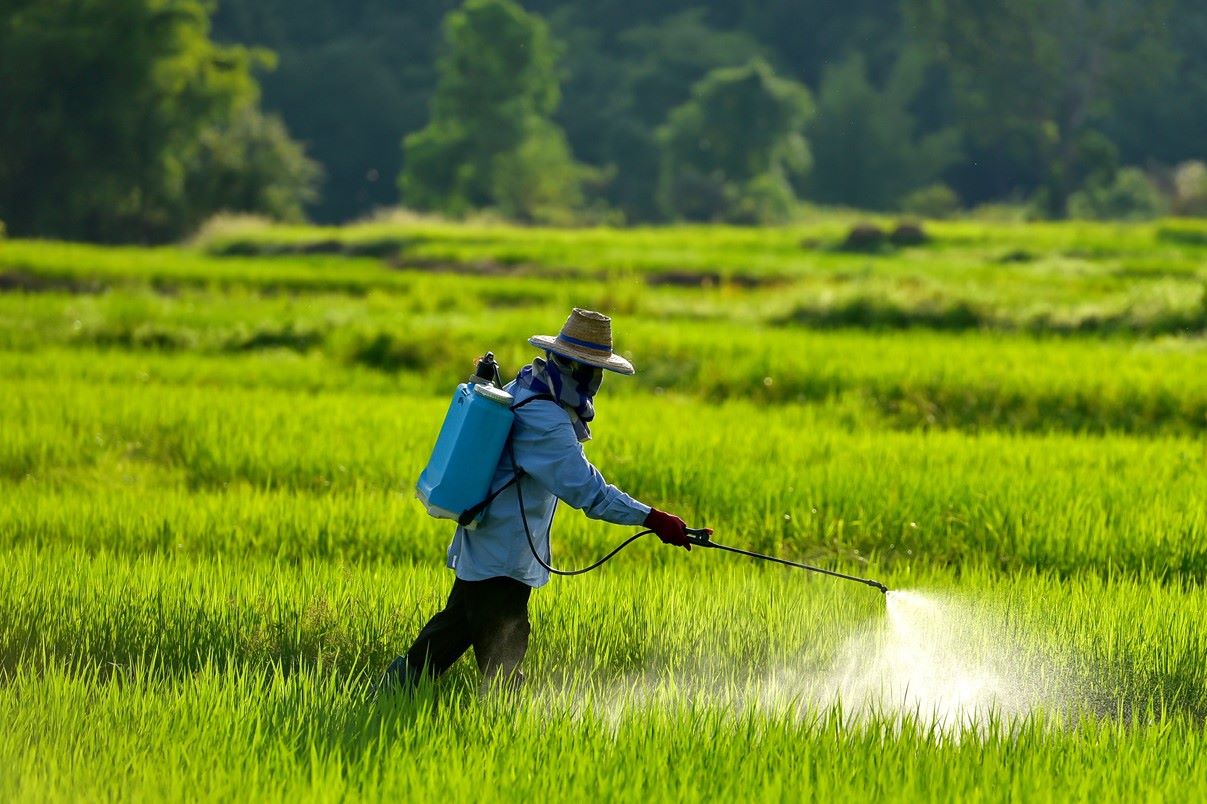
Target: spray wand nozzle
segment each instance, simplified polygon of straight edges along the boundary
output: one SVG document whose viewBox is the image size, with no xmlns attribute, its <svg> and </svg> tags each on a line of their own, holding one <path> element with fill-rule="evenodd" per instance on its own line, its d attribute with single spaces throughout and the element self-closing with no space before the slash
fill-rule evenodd
<svg viewBox="0 0 1207 804">
<path fill-rule="evenodd" d="M 776 557 L 740 549 L 716 543 L 711 540 L 711 530 L 704 528 L 687 528 L 686 532 L 690 543 L 694 546 L 719 549 L 762 560 L 770 561 L 805 570 L 847 580 L 855 581 L 877 589 L 886 595 L 889 590 L 885 585 L 875 580 L 866 579 Z"/>
</svg>

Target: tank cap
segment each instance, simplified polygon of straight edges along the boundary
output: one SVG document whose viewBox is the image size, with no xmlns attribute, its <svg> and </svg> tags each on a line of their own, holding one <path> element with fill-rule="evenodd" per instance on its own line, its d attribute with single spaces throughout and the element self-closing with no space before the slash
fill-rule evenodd
<svg viewBox="0 0 1207 804">
<path fill-rule="evenodd" d="M 481 383 L 473 385 L 474 393 L 496 403 L 508 406 L 510 406 L 514 400 L 513 396 L 509 393 L 492 385 Z"/>
</svg>

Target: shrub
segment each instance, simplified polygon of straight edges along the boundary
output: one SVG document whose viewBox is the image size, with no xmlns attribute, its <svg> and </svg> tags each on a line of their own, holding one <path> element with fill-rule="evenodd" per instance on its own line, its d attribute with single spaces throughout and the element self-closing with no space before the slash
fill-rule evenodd
<svg viewBox="0 0 1207 804">
<path fill-rule="evenodd" d="M 887 245 L 887 236 L 883 229 L 872 223 L 858 223 L 852 227 L 847 236 L 839 248 L 844 251 L 859 252 L 873 252 L 882 250 Z"/>
<path fill-rule="evenodd" d="M 1070 197 L 1068 207 L 1070 217 L 1109 220 L 1141 220 L 1159 217 L 1165 211 L 1165 202 L 1159 191 L 1140 169 L 1132 167 L 1119 170 L 1112 182 L 1105 184 L 1092 183 Z"/>
<path fill-rule="evenodd" d="M 1174 186 L 1174 195 L 1171 211 L 1176 215 L 1192 217 L 1207 216 L 1207 164 L 1201 161 L 1189 161 L 1180 165 L 1175 169 L 1173 182 Z"/>
<path fill-rule="evenodd" d="M 188 203 L 180 215 L 185 230 L 199 225 L 214 210 L 269 218 L 293 223 L 305 221 L 303 207 L 317 199 L 316 187 L 321 173 L 319 166 L 307 157 L 302 146 L 291 140 L 283 122 L 278 117 L 263 114 L 252 104 L 244 104 L 227 119 L 200 132 L 197 146 L 184 164 L 184 195 Z"/>
<path fill-rule="evenodd" d="M 948 185 L 941 183 L 935 183 L 912 192 L 905 197 L 901 204 L 902 211 L 908 214 L 922 218 L 933 219 L 943 219 L 951 217 L 960 210 L 960 201 L 956 193 Z"/>
<path fill-rule="evenodd" d="M 770 172 L 757 176 L 746 183 L 743 194 L 727 217 L 731 223 L 752 225 L 770 223 L 780 223 L 791 219 L 798 208 L 798 202 L 792 189 L 783 175 L 776 172 Z"/>
<path fill-rule="evenodd" d="M 903 221 L 895 226 L 889 237 L 890 242 L 895 246 L 901 247 L 923 245 L 930 239 L 920 223 L 911 221 Z"/>
</svg>

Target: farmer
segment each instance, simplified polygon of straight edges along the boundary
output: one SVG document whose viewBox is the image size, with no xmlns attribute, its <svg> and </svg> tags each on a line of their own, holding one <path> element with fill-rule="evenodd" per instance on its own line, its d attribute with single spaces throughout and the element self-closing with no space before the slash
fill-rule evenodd
<svg viewBox="0 0 1207 804">
<path fill-rule="evenodd" d="M 611 319 L 601 313 L 575 308 L 557 337 L 536 335 L 528 341 L 546 353 L 522 369 L 506 389 L 514 396 L 515 414 L 510 440 L 515 461 L 523 470 L 517 494 L 509 490 L 492 500 L 475 530 L 457 527 L 447 554 L 447 564 L 456 574 L 446 605 L 425 625 L 406 654 L 397 658 L 388 668 L 385 683 L 411 687 L 425 674 L 434 678 L 445 672 L 471 645 L 486 682 L 518 687 L 524 680 L 519 667 L 527 649 L 530 630 L 527 606 L 531 590 L 549 582 L 549 572 L 532 552 L 518 500 L 522 497 L 527 526 L 544 564 L 550 564 L 550 530 L 557 498 L 586 513 L 588 517 L 622 525 L 645 525 L 665 543 L 690 549 L 684 520 L 637 501 L 606 481 L 586 457 L 581 444 L 589 439 L 594 412 L 593 400 L 601 385 L 604 370 L 632 376 L 635 368 L 612 350 Z M 511 455 L 505 450 L 490 487 L 498 490 L 515 476 Z M 538 395 L 552 397 L 521 404 Z"/>
</svg>

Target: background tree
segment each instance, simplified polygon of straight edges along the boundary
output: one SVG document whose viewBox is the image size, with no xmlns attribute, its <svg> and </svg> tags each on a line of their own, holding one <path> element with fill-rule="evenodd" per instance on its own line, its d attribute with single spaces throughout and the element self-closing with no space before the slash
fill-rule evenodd
<svg viewBox="0 0 1207 804">
<path fill-rule="evenodd" d="M 1041 199 L 1051 214 L 1061 214 L 1070 192 L 1113 185 L 1121 165 L 1142 165 L 1166 195 L 1174 192 L 1166 176 L 1173 166 L 1207 157 L 1201 132 L 1207 129 L 1207 4 L 1192 0 L 854 0 L 841 4 L 808 0 L 523 0 L 530 13 L 544 15 L 567 48 L 549 72 L 557 108 L 539 114 L 556 128 L 532 123 L 521 144 L 500 159 L 490 205 L 522 217 L 566 219 L 558 210 L 601 198 L 633 222 L 662 219 L 658 189 L 663 151 L 656 132 L 706 74 L 762 57 L 781 75 L 818 89 L 821 110 L 810 140 L 820 157 L 812 184 L 790 181 L 796 193 L 844 203 L 870 203 L 824 189 L 845 186 L 822 175 L 844 153 L 825 144 L 832 95 L 822 77 L 842 77 L 851 87 L 849 112 L 880 113 L 905 52 L 915 45 L 930 59 L 909 100 L 863 126 L 881 141 L 919 146 L 930 134 L 956 128 L 964 156 L 936 176 L 970 203 L 1027 196 Z M 6 0 L 0 6 L 0 206 L 16 231 L 106 239 L 171 237 L 209 206 L 181 195 L 232 185 L 232 177 L 200 185 L 192 164 L 216 165 L 240 148 L 214 149 L 216 132 L 253 131 L 243 109 L 257 106 L 253 71 L 268 64 L 262 52 L 210 43 L 204 19 L 214 0 Z M 441 20 L 461 7 L 457 0 L 221 0 L 213 21 L 216 40 L 268 47 L 280 54 L 277 68 L 259 74 L 265 112 L 279 116 L 325 169 L 321 198 L 311 192 L 313 171 L 281 151 L 272 162 L 301 171 L 275 180 L 272 192 L 251 193 L 263 200 L 293 189 L 289 204 L 322 221 L 343 221 L 398 201 L 404 138 L 433 123 Z M 418 174 L 456 170 L 465 157 L 437 148 Z M 848 190 L 867 180 L 869 157 L 845 163 L 854 171 Z M 759 182 L 757 196 L 783 200 L 783 180 Z M 862 89 L 849 60 L 854 53 L 863 59 Z M 448 148 L 448 136 L 415 146 Z M 441 168 L 438 153 L 456 156 Z"/>
<path fill-rule="evenodd" d="M 1169 25 L 1164 32 L 1167 49 L 1156 65 L 1137 65 L 1148 72 L 1151 80 L 1132 83 L 1116 96 L 1113 113 L 1103 123 L 1103 132 L 1119 145 L 1121 161 L 1128 164 L 1142 164 L 1155 161 L 1171 166 L 1188 159 L 1201 159 L 1207 156 L 1204 133 L 1207 129 L 1207 4 L 1197 0 L 1173 0 L 1172 8 L 1162 15 Z"/>
<path fill-rule="evenodd" d="M 542 219 L 549 210 L 570 209 L 581 204 L 581 171 L 571 158 L 562 131 L 549 119 L 559 100 L 555 51 L 544 22 L 508 0 L 468 0 L 463 8 L 448 15 L 445 25 L 447 51 L 440 59 L 440 78 L 433 101 L 431 121 L 426 128 L 405 138 L 404 168 L 399 182 L 405 204 L 459 215 L 471 209 L 502 205 L 509 214 L 524 219 Z"/>
<path fill-rule="evenodd" d="M 959 132 L 951 127 L 920 136 L 910 107 L 923 87 L 923 58 L 912 50 L 899 57 L 882 90 L 877 90 L 870 81 L 862 54 L 852 53 L 844 62 L 823 72 L 817 103 L 817 116 L 809 128 L 809 138 L 816 161 L 807 183 L 809 198 L 822 202 L 874 209 L 894 209 L 907 193 L 933 183 L 959 156 Z"/>
<path fill-rule="evenodd" d="M 912 129 L 898 134 L 911 142 L 951 127 L 960 131 L 962 157 L 939 177 L 970 203 L 1043 193 L 1054 210 L 1071 190 L 1104 180 L 1102 134 L 1114 147 L 1117 165 L 1171 166 L 1205 157 L 1201 131 L 1207 130 L 1207 4 L 1194 0 L 855 0 L 839 4 L 814 0 L 523 0 L 527 11 L 544 16 L 566 48 L 561 58 L 562 101 L 552 115 L 576 157 L 614 177 L 602 192 L 631 221 L 656 220 L 662 213 L 655 201 L 661 151 L 655 132 L 670 110 L 689 100 L 691 87 L 715 68 L 741 66 L 760 55 L 782 75 L 820 90 L 823 73 L 858 52 L 864 59 L 867 84 L 882 94 L 889 86 L 902 53 L 915 46 L 931 60 L 906 108 Z M 279 113 L 327 169 L 323 199 L 308 210 L 323 220 L 342 220 L 398 200 L 396 177 L 403 161 L 398 139 L 429 124 L 429 104 L 436 87 L 440 21 L 459 5 L 453 0 L 415 0 L 399 4 L 375 0 L 222 0 L 215 25 L 226 40 L 267 45 L 280 53 L 280 69 L 263 77 L 265 108 Z"/>
<path fill-rule="evenodd" d="M 280 68 L 263 78 L 267 106 L 280 115 L 288 115 L 290 130 L 307 143 L 307 150 L 323 163 L 322 195 L 306 208 L 313 217 L 323 221 L 344 220 L 378 207 L 397 205 L 398 197 L 396 179 L 403 165 L 399 137 L 422 126 L 432 87 L 427 82 L 418 94 L 408 88 L 388 62 L 374 58 L 372 47 L 349 36 L 312 48 L 282 54 Z M 424 71 L 434 73 L 431 65 L 423 65 Z"/>
<path fill-rule="evenodd" d="M 621 0 L 525 0 L 524 8 L 547 17 L 564 48 L 562 100 L 553 118 L 565 132 L 573 154 L 614 177 L 603 189 L 603 197 L 633 222 L 660 217 L 656 194 L 660 150 L 655 132 L 671 109 L 688 100 L 692 86 L 714 68 L 745 65 L 754 57 L 764 56 L 781 74 L 815 82 L 823 67 L 854 48 L 866 53 L 874 70 L 896 51 L 901 37 L 898 0 L 859 0 L 839 5 L 819 0 L 663 0 L 658 3 Z M 458 5 L 454 0 L 421 0 L 400 4 L 363 0 L 222 0 L 215 25 L 225 40 L 263 44 L 280 53 L 280 67 L 263 79 L 266 108 L 279 112 L 325 168 L 324 197 L 308 210 L 320 220 L 344 220 L 375 206 L 397 202 L 396 184 L 368 178 L 397 175 L 401 156 L 396 137 L 422 129 L 429 121 L 428 104 L 436 84 L 434 45 L 442 17 Z M 392 127 L 389 141 L 380 133 Z"/>
<path fill-rule="evenodd" d="M 1167 39 L 1171 0 L 906 0 L 912 23 L 948 69 L 961 120 L 974 148 L 998 151 L 1003 182 L 1043 186 L 1044 203 L 1050 214 L 1063 215 L 1068 195 L 1088 177 L 1078 174 L 1078 163 L 1083 160 L 1087 132 L 1101 130 L 1117 96 L 1150 90 L 1175 60 Z M 993 190 L 1002 195 L 1014 188 L 1000 185 Z"/>
<path fill-rule="evenodd" d="M 0 214 L 17 234 L 107 240 L 156 240 L 179 236 L 202 216 L 226 205 L 226 198 L 211 198 L 213 210 L 185 198 L 190 164 L 199 151 L 203 133 L 227 126 L 235 115 L 257 103 L 257 87 L 250 73 L 254 63 L 269 63 L 268 54 L 214 44 L 209 40 L 207 6 L 194 0 L 9 0 L 0 12 L 0 170 Z"/>
<path fill-rule="evenodd" d="M 662 214 L 657 202 L 660 149 L 656 129 L 665 122 L 668 112 L 688 100 L 693 86 L 715 68 L 741 66 L 769 53 L 752 37 L 742 32 L 717 30 L 707 25 L 703 8 L 666 16 L 654 23 L 640 23 L 619 33 L 607 43 L 597 28 L 582 27 L 573 13 L 560 14 L 559 28 L 567 40 L 565 99 L 557 116 L 564 127 L 575 153 L 590 163 L 607 168 L 615 174 L 605 189 L 605 198 L 630 221 L 654 220 Z"/>
<path fill-rule="evenodd" d="M 316 197 L 315 185 L 319 176 L 319 168 L 290 137 L 279 117 L 263 114 L 254 105 L 245 104 L 229 120 L 200 132 L 198 146 L 187 163 L 184 198 L 188 208 L 196 211 L 187 217 L 190 228 L 215 211 L 258 213 L 283 221 L 300 222 L 305 220 L 304 205 Z"/>
<path fill-rule="evenodd" d="M 403 165 L 399 139 L 425 126 L 437 77 L 436 60 L 442 18 L 459 4 L 452 0 L 409 0 L 405 4 L 372 0 L 221 0 L 214 18 L 215 33 L 223 41 L 259 44 L 272 49 L 279 57 L 278 68 L 261 77 L 265 109 L 281 116 L 295 136 L 307 143 L 307 151 L 323 165 L 322 197 L 306 207 L 309 216 L 324 222 L 344 221 L 399 202 L 397 179 Z"/>
<path fill-rule="evenodd" d="M 694 87 L 691 100 L 672 111 L 660 133 L 663 150 L 658 194 L 666 215 L 696 220 L 766 220 L 784 216 L 796 201 L 789 180 L 806 172 L 812 159 L 802 131 L 814 109 L 806 87 L 775 75 L 767 63 L 757 59 L 744 67 L 716 69 Z"/>
</svg>

